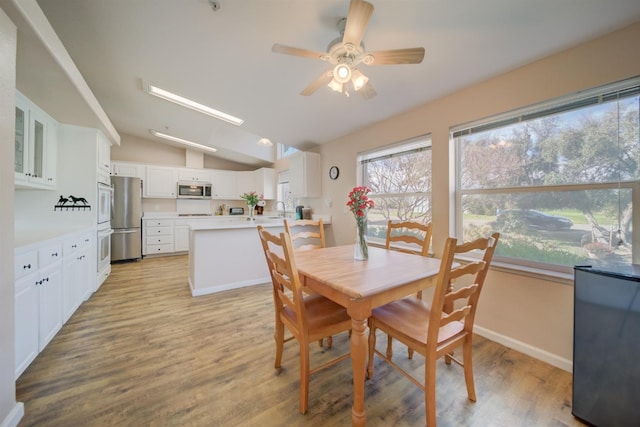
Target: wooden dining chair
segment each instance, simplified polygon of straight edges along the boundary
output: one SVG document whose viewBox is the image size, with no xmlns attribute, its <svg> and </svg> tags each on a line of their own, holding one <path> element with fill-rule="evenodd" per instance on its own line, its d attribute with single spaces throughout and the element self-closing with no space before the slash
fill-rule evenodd
<svg viewBox="0 0 640 427">
<path fill-rule="evenodd" d="M 387 228 L 385 248 L 389 249 L 423 256 L 427 256 L 432 236 L 433 227 L 431 221 L 427 224 L 411 221 L 405 221 L 395 222 L 389 219 Z M 387 356 L 390 360 L 393 354 L 392 349 L 393 339 L 388 335 L 387 344 Z M 412 360 L 414 351 L 408 347 L 408 358 Z M 422 290 L 415 294 L 417 298 L 422 299 Z"/>
<path fill-rule="evenodd" d="M 284 220 L 285 231 L 290 234 L 295 250 L 312 250 L 326 247 L 324 224 L 321 218 L 317 220 Z M 327 346 L 330 350 L 332 346 L 332 336 L 327 337 Z M 323 346 L 324 338 L 318 341 L 319 346 Z M 304 291 L 307 293 L 313 293 L 305 287 Z"/>
<path fill-rule="evenodd" d="M 300 357 L 300 377 L 299 410 L 303 415 L 308 410 L 309 376 L 350 357 L 348 352 L 312 369 L 310 367 L 310 356 L 309 347 L 310 343 L 325 337 L 351 330 L 351 320 L 345 308 L 318 294 L 304 295 L 296 266 L 293 245 L 289 233 L 271 234 L 259 225 L 258 230 L 272 279 L 276 321 L 275 335 L 276 346 L 275 369 L 280 368 L 283 354 L 285 340 L 284 335 L 286 328 L 298 342 Z"/>
<path fill-rule="evenodd" d="M 494 233 L 491 237 L 479 239 L 458 245 L 456 238 L 447 238 L 431 304 L 413 297 L 407 297 L 374 309 L 369 320 L 369 360 L 367 370 L 368 377 L 373 378 L 374 365 L 373 358 L 375 353 L 424 391 L 425 399 L 426 425 L 430 427 L 436 427 L 435 387 L 436 383 L 436 360 L 444 356 L 447 363 L 453 361 L 463 367 L 468 396 L 471 401 L 476 401 L 472 360 L 472 341 L 474 321 L 479 297 L 499 238 L 499 233 Z M 425 357 L 425 370 L 423 383 L 419 381 L 376 349 L 376 332 L 377 328 L 403 343 Z M 454 257 L 458 254 L 466 253 L 473 250 L 484 252 L 481 260 L 467 263 L 452 269 Z M 450 291 L 450 284 L 467 275 L 472 283 Z M 462 362 L 454 358 L 453 350 L 462 346 Z M 448 314 L 445 310 L 446 306 L 453 307 Z"/>
<path fill-rule="evenodd" d="M 432 223 L 425 224 L 412 221 L 406 221 L 396 222 L 389 220 L 388 222 L 385 247 L 389 249 L 410 253 L 418 254 L 423 256 L 427 256 L 432 236 Z M 399 241 L 403 246 L 396 245 Z"/>
<path fill-rule="evenodd" d="M 284 222 L 286 232 L 290 234 L 293 243 L 296 250 L 303 250 L 323 248 L 326 246 L 323 220 L 321 218 L 317 220 L 289 220 L 285 219 Z"/>
</svg>

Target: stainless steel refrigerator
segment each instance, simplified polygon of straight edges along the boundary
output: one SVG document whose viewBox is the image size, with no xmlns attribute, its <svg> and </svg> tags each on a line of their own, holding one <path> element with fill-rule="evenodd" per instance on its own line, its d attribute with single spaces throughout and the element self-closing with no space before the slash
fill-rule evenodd
<svg viewBox="0 0 640 427">
<path fill-rule="evenodd" d="M 113 189 L 113 202 L 111 208 L 111 226 L 113 230 L 111 237 L 111 260 L 115 261 L 135 259 L 141 259 L 142 255 L 141 227 L 142 207 L 141 195 L 142 183 L 140 178 L 129 177 L 111 176 L 111 182 Z"/>
</svg>

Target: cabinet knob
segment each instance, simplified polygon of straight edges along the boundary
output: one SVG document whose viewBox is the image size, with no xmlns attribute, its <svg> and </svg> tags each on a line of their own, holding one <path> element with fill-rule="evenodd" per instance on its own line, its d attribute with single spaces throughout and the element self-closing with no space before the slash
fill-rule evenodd
<svg viewBox="0 0 640 427">
<path fill-rule="evenodd" d="M 70 247 L 75 248 L 78 246 L 75 244 L 74 244 Z"/>
<path fill-rule="evenodd" d="M 31 265 L 30 263 L 26 265 L 23 265 L 23 269 L 31 269 Z"/>
<path fill-rule="evenodd" d="M 52 253 L 51 256 L 53 257 L 57 257 L 58 255 L 58 253 L 56 252 L 54 253 Z"/>
</svg>

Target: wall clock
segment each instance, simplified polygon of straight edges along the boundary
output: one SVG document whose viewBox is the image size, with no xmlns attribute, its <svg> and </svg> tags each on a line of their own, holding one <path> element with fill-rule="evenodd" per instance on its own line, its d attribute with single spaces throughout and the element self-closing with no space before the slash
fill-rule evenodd
<svg viewBox="0 0 640 427">
<path fill-rule="evenodd" d="M 339 168 L 336 166 L 332 166 L 329 171 L 329 175 L 332 180 L 334 180 L 338 178 L 339 174 Z"/>
</svg>

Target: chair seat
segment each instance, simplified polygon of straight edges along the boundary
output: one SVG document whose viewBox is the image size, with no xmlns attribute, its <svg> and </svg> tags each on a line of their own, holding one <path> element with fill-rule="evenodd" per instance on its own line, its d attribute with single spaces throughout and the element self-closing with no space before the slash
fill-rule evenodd
<svg viewBox="0 0 640 427">
<path fill-rule="evenodd" d="M 426 345 L 431 309 L 428 303 L 413 297 L 408 297 L 403 299 L 392 302 L 380 307 L 376 308 L 372 311 L 372 317 L 374 321 L 382 323 L 389 328 L 394 330 L 416 342 Z M 438 344 L 446 341 L 463 331 L 464 327 L 463 323 L 459 321 L 454 321 L 440 328 L 438 339 Z M 406 319 L 411 319 L 411 322 L 407 322 Z"/>
<path fill-rule="evenodd" d="M 318 294 L 314 294 L 304 298 L 305 307 L 307 319 L 308 333 L 310 340 L 314 340 L 316 336 L 322 338 L 328 335 L 326 331 L 336 330 L 343 331 L 345 327 L 350 329 L 351 319 L 347 313 L 345 308 L 330 300 Z M 294 311 L 289 307 L 285 307 L 283 313 L 292 323 L 296 324 L 296 316 Z"/>
</svg>

